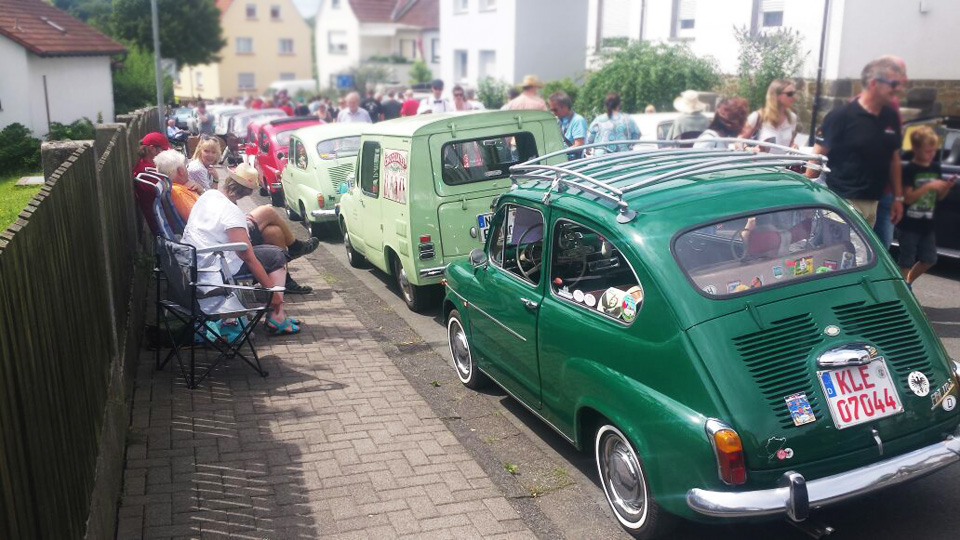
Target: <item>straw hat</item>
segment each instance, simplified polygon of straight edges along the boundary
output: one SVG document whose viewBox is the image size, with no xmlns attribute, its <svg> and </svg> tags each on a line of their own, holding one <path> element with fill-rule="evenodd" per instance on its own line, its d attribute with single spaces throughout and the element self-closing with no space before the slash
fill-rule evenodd
<svg viewBox="0 0 960 540">
<path fill-rule="evenodd" d="M 242 163 L 233 170 L 229 171 L 230 178 L 247 188 L 253 190 L 257 189 L 259 180 L 257 170 L 253 167 L 246 163 Z"/>
<path fill-rule="evenodd" d="M 535 75 L 526 75 L 523 79 L 521 84 L 521 88 L 525 88 L 530 87 L 540 88 L 544 87 L 544 83 Z"/>
<path fill-rule="evenodd" d="M 698 92 L 693 90 L 686 90 L 673 101 L 673 106 L 676 111 L 683 113 L 690 113 L 702 111 L 706 109 L 706 104 L 700 101 Z"/>
</svg>

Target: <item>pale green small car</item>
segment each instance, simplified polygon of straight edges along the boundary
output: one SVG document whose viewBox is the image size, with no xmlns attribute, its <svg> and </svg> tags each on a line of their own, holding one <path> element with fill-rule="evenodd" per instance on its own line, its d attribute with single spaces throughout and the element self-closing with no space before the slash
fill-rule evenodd
<svg viewBox="0 0 960 540">
<path fill-rule="evenodd" d="M 356 180 L 340 200 L 340 225 L 350 265 L 361 266 L 366 261 L 394 277 L 408 307 L 414 311 L 426 309 L 432 296 L 430 287 L 439 284 L 446 266 L 453 261 L 466 258 L 472 250 L 483 246 L 490 223 L 492 204 L 497 196 L 511 189 L 510 167 L 538 156 L 564 149 L 564 145 L 555 116 L 544 111 L 486 111 L 482 112 L 432 114 L 401 118 L 373 125 L 361 136 Z M 564 154 L 549 159 L 548 163 L 566 162 Z"/>
<path fill-rule="evenodd" d="M 281 156 L 287 160 L 281 175 L 285 205 L 292 220 L 301 221 L 310 229 L 313 236 L 322 236 L 326 229 L 335 230 L 337 222 L 336 208 L 342 191 L 346 190 L 347 184 L 354 173 L 360 141 L 360 135 L 370 128 L 370 124 L 345 123 L 317 125 L 297 130 L 290 137 L 287 155 Z"/>
</svg>

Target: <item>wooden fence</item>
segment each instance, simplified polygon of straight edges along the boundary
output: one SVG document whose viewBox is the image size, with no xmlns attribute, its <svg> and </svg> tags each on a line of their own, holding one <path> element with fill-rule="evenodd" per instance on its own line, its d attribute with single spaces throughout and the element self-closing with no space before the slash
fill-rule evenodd
<svg viewBox="0 0 960 540">
<path fill-rule="evenodd" d="M 98 486 L 104 483 L 119 484 L 118 466 L 122 472 L 122 437 L 118 464 L 104 458 L 106 439 L 117 445 L 115 433 L 107 433 L 107 427 L 119 421 L 110 417 L 110 401 L 125 401 L 124 359 L 137 350 L 127 343 L 139 336 L 139 328 L 131 328 L 131 318 L 142 312 L 142 299 L 133 298 L 136 253 L 144 250 L 141 220 L 135 208 L 130 174 L 140 139 L 157 124 L 156 109 L 147 109 L 122 119 L 124 123 L 98 126 L 98 141 L 44 144 L 44 162 L 66 158 L 54 171 L 47 171 L 45 185 L 12 226 L 0 233 L 0 538 L 83 538 L 91 533 L 113 535 L 111 512 L 115 512 L 116 500 L 96 501 L 95 493 L 117 493 L 119 486 Z M 97 508 L 102 515 L 94 516 L 90 508 Z"/>
</svg>

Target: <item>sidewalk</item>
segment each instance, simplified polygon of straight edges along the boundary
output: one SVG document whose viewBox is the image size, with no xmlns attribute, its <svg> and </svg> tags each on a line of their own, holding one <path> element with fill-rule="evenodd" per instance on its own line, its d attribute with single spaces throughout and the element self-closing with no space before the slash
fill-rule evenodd
<svg viewBox="0 0 960 540">
<path fill-rule="evenodd" d="M 192 392 L 186 389 L 174 360 L 160 373 L 153 368 L 153 351 L 143 351 L 138 369 L 117 537 L 123 539 L 146 538 L 457 538 L 535 538 L 508 501 L 394 365 L 306 256 L 291 265 L 297 280 L 315 288 L 311 295 L 287 297 L 288 312 L 304 322 L 304 330 L 297 336 L 270 338 L 258 327 L 256 344 L 269 378 L 261 378 L 239 361 L 227 362 Z"/>
</svg>

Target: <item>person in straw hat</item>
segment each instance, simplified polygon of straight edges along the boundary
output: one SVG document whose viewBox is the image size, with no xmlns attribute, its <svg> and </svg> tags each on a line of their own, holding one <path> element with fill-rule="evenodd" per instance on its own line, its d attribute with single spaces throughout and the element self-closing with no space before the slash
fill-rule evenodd
<svg viewBox="0 0 960 540">
<path fill-rule="evenodd" d="M 200 249 L 217 245 L 236 242 L 246 244 L 247 249 L 239 252 L 230 251 L 224 252 L 223 272 L 228 272 L 233 276 L 248 273 L 253 275 L 255 281 L 266 288 L 284 285 L 287 276 L 286 267 L 289 256 L 285 251 L 274 245 L 268 244 L 252 245 L 247 215 L 236 205 L 237 201 L 252 194 L 258 187 L 256 170 L 246 164 L 241 164 L 221 183 L 220 190 L 208 190 L 198 198 L 191 211 L 181 241 Z M 299 322 L 287 316 L 283 307 L 283 292 L 274 292 L 265 324 L 271 334 L 294 334 L 300 331 Z M 212 253 L 198 254 L 197 259 L 198 267 L 219 266 L 218 255 Z"/>
<path fill-rule="evenodd" d="M 536 75 L 526 75 L 521 84 L 522 90 L 521 94 L 509 102 L 507 106 L 507 110 L 537 110 L 548 111 L 546 103 L 539 95 L 539 91 L 544 85 Z"/>
<path fill-rule="evenodd" d="M 673 105 L 675 110 L 682 113 L 675 121 L 667 137 L 669 139 L 678 139 L 682 134 L 690 132 L 702 132 L 710 125 L 710 118 L 703 113 L 707 105 L 700 101 L 698 92 L 693 90 L 686 90 L 674 100 Z"/>
</svg>

